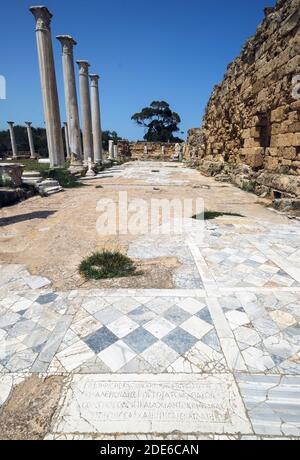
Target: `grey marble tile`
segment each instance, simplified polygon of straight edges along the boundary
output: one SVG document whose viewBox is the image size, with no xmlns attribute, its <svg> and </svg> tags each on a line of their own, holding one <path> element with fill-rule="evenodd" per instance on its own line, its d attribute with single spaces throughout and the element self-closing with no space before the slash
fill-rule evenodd
<svg viewBox="0 0 300 460">
<path fill-rule="evenodd" d="M 111 345 L 118 341 L 118 337 L 105 327 L 102 327 L 102 328 L 88 336 L 84 338 L 83 339 L 83 340 L 90 348 L 93 351 L 97 354 L 99 353 Z"/>
<path fill-rule="evenodd" d="M 139 353 L 139 354 L 143 352 L 157 341 L 158 339 L 155 337 L 150 333 L 143 328 L 141 327 L 132 332 L 123 339 L 124 342 L 132 349 L 137 353 Z"/>
<path fill-rule="evenodd" d="M 198 340 L 198 339 L 182 329 L 178 327 L 162 339 L 167 345 L 181 355 L 182 355 L 188 351 Z"/>
</svg>

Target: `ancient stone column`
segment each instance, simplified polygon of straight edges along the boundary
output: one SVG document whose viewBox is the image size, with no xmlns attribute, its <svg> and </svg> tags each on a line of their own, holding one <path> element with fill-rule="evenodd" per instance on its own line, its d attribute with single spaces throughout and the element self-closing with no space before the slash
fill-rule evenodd
<svg viewBox="0 0 300 460">
<path fill-rule="evenodd" d="M 60 42 L 62 46 L 62 56 L 64 80 L 64 85 L 66 109 L 69 141 L 70 156 L 72 159 L 71 165 L 75 161 L 82 160 L 82 149 L 80 127 L 78 103 L 76 88 L 73 48 L 77 43 L 70 35 L 60 35 L 56 37 Z"/>
<path fill-rule="evenodd" d="M 7 122 L 9 126 L 10 135 L 12 150 L 12 158 L 17 158 L 18 156 L 18 151 L 15 137 L 14 128 L 14 122 L 10 121 Z"/>
<path fill-rule="evenodd" d="M 114 142 L 113 140 L 109 140 L 109 159 L 113 159 L 114 157 Z"/>
<path fill-rule="evenodd" d="M 71 158 L 70 141 L 69 133 L 68 124 L 67 122 L 64 122 L 64 132 L 65 136 L 66 152 L 66 158 L 69 159 Z"/>
<path fill-rule="evenodd" d="M 99 87 L 99 75 L 90 75 L 91 83 L 91 100 L 92 122 L 93 138 L 94 158 L 94 162 L 98 163 L 102 161 L 102 141 L 101 118 L 100 110 Z"/>
<path fill-rule="evenodd" d="M 114 158 L 117 159 L 118 159 L 119 154 L 118 153 L 118 146 L 116 145 L 114 145 Z"/>
<path fill-rule="evenodd" d="M 25 122 L 25 123 L 27 127 L 27 131 L 29 144 L 30 150 L 30 158 L 32 159 L 36 159 L 37 156 L 35 152 L 34 142 L 33 140 L 32 127 L 31 129 L 32 122 Z"/>
<path fill-rule="evenodd" d="M 51 167 L 61 167 L 65 165 L 64 156 L 61 125 L 55 68 L 54 63 L 53 50 L 51 32 L 51 21 L 52 15 L 46 7 L 42 6 L 34 6 L 29 8 L 36 20 L 36 33 L 40 72 L 42 92 L 44 109 L 47 139 Z"/>
<path fill-rule="evenodd" d="M 87 166 L 89 157 L 93 160 L 93 141 L 92 128 L 91 105 L 90 101 L 89 80 L 88 70 L 91 65 L 86 61 L 77 61 L 79 68 L 80 92 L 81 105 L 82 119 L 83 143 L 84 158 L 84 162 Z"/>
</svg>

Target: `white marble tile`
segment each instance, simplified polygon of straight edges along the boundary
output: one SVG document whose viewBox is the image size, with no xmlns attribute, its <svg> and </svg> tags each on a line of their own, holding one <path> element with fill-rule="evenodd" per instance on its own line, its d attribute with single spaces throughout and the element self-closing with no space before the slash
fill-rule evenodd
<svg viewBox="0 0 300 460">
<path fill-rule="evenodd" d="M 8 398 L 13 387 L 13 376 L 11 375 L 0 375 L 0 407 L 5 403 Z"/>
<path fill-rule="evenodd" d="M 92 316 L 88 316 L 72 324 L 71 327 L 72 331 L 74 331 L 80 338 L 85 337 L 91 334 L 102 327 L 102 324 Z"/>
<path fill-rule="evenodd" d="M 179 354 L 172 349 L 164 343 L 159 341 L 154 344 L 141 354 L 141 357 L 152 365 L 156 372 L 162 372 L 171 364 L 177 359 L 179 358 Z"/>
<path fill-rule="evenodd" d="M 114 373 L 124 366 L 136 356 L 136 353 L 121 340 L 110 346 L 98 354 L 98 356 Z"/>
<path fill-rule="evenodd" d="M 72 372 L 73 371 L 87 361 L 95 356 L 94 352 L 83 342 L 81 340 L 60 352 L 55 356 L 61 363 L 68 372 Z"/>
<path fill-rule="evenodd" d="M 233 330 L 238 328 L 239 326 L 243 326 L 249 323 L 249 318 L 246 313 L 241 312 L 236 310 L 232 311 L 229 311 L 225 313 L 225 315 L 231 326 Z"/>
<path fill-rule="evenodd" d="M 193 315 L 200 311 L 202 309 L 206 307 L 206 305 L 205 301 L 203 301 L 193 298 L 189 298 L 183 300 L 178 303 L 178 306 L 189 313 Z"/>
<path fill-rule="evenodd" d="M 242 354 L 245 361 L 250 370 L 260 371 L 264 372 L 275 367 L 275 364 L 271 357 L 265 352 L 261 350 L 254 347 L 249 347 L 249 348 L 243 351 Z"/>
<path fill-rule="evenodd" d="M 195 337 L 199 339 L 200 339 L 214 328 L 213 327 L 212 325 L 206 322 L 195 316 L 193 316 L 183 323 L 180 327 Z"/>
<path fill-rule="evenodd" d="M 153 335 L 159 339 L 163 338 L 165 336 L 174 329 L 177 327 L 173 324 L 167 320 L 161 317 L 157 317 L 152 320 L 143 326 L 143 327 Z"/>
<path fill-rule="evenodd" d="M 137 323 L 127 316 L 123 315 L 115 321 L 111 323 L 107 326 L 119 339 L 123 338 L 140 326 Z"/>
</svg>

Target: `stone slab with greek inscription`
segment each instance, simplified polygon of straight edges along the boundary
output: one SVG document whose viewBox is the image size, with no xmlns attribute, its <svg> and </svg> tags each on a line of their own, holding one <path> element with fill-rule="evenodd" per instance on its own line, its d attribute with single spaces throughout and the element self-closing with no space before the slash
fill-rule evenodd
<svg viewBox="0 0 300 460">
<path fill-rule="evenodd" d="M 228 374 L 218 375 L 141 375 L 75 375 L 66 391 L 57 415 L 53 433 L 169 433 L 176 430 L 185 433 L 252 433 L 251 427 L 235 382 L 233 376 Z"/>
</svg>

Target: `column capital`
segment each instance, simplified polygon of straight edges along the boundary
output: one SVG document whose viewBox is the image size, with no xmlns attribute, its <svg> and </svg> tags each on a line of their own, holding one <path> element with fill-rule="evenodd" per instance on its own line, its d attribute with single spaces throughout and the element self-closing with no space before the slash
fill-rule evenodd
<svg viewBox="0 0 300 460">
<path fill-rule="evenodd" d="M 79 67 L 80 76 L 81 75 L 88 76 L 88 70 L 90 66 L 89 62 L 87 61 L 80 60 L 76 61 Z"/>
<path fill-rule="evenodd" d="M 67 128 L 68 124 L 67 122 L 63 122 L 64 126 L 66 126 Z"/>
<path fill-rule="evenodd" d="M 91 81 L 91 85 L 94 86 L 98 86 L 98 82 L 100 78 L 100 76 L 96 74 L 90 74 L 89 76 Z"/>
<path fill-rule="evenodd" d="M 12 121 L 7 121 L 7 124 L 11 126 L 15 125 L 14 124 L 14 122 Z"/>
<path fill-rule="evenodd" d="M 31 6 L 29 9 L 31 13 L 32 13 L 36 20 L 36 30 L 48 30 L 49 32 L 50 28 L 51 20 L 53 16 L 52 14 L 46 6 Z"/>
<path fill-rule="evenodd" d="M 27 126 L 31 127 L 32 123 L 33 122 L 25 121 L 25 123 Z"/>
<path fill-rule="evenodd" d="M 77 45 L 77 43 L 73 37 L 69 35 L 60 35 L 56 36 L 58 42 L 59 40 L 62 46 L 62 50 L 64 54 L 72 54 L 73 50 L 73 46 Z"/>
</svg>

